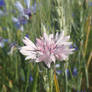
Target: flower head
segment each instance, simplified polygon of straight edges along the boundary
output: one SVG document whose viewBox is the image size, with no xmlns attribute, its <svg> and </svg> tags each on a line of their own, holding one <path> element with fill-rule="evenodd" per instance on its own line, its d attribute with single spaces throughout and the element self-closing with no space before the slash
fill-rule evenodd
<svg viewBox="0 0 92 92">
<path fill-rule="evenodd" d="M 36 3 L 34 3 L 34 4 L 31 8 L 30 4 L 30 0 L 24 0 L 25 4 L 26 4 L 26 8 L 25 9 L 19 1 L 18 0 L 15 4 L 16 8 L 17 8 L 21 15 L 27 18 L 28 20 L 32 15 L 32 13 L 36 13 Z"/>
<path fill-rule="evenodd" d="M 31 74 L 30 73 L 29 81 L 32 82 L 33 80 L 33 78 Z"/>
<path fill-rule="evenodd" d="M 0 0 L 0 17 L 7 15 L 6 8 L 6 6 L 4 5 L 6 5 L 4 0 Z"/>
<path fill-rule="evenodd" d="M 36 44 L 35 44 L 30 40 L 28 39 L 30 38 L 25 37 L 23 40 L 23 41 L 25 45 L 26 46 L 24 46 L 20 48 L 20 52 L 24 55 L 28 57 L 24 58 L 27 60 L 31 59 L 36 61 L 37 62 L 43 62 L 48 66 L 46 67 L 50 68 L 50 65 L 53 61 L 55 64 L 56 59 L 60 60 L 60 61 L 68 59 L 68 56 L 73 53 L 74 49 L 72 48 L 70 48 L 70 46 L 72 43 L 73 42 L 69 42 L 69 38 L 71 37 L 67 36 L 64 36 L 64 32 L 60 33 L 60 36 L 59 33 L 56 33 L 55 37 L 53 34 L 47 35 L 46 32 L 44 32 L 43 37 L 42 37 L 38 39 L 37 37 L 36 42 Z"/>
<path fill-rule="evenodd" d="M 10 43 L 9 47 L 10 49 L 8 53 L 7 52 L 8 55 L 12 55 L 14 51 L 18 49 L 18 47 L 16 42 L 11 42 L 13 43 Z"/>
<path fill-rule="evenodd" d="M 56 74 L 60 75 L 62 72 L 61 70 L 56 70 Z"/>
<path fill-rule="evenodd" d="M 0 17 L 6 16 L 8 14 L 6 10 L 5 9 L 3 10 L 0 9 Z"/>
<path fill-rule="evenodd" d="M 92 6 L 92 2 L 88 2 L 88 6 L 91 7 Z"/>
<path fill-rule="evenodd" d="M 27 25 L 27 20 L 23 17 L 17 17 L 19 18 L 13 17 L 12 16 L 12 21 L 13 21 L 17 29 L 21 30 L 22 32 L 24 29 L 23 27 L 26 23 Z"/>
<path fill-rule="evenodd" d="M 0 47 L 3 48 L 4 47 L 6 42 L 8 42 L 8 39 L 3 39 L 5 38 L 0 37 Z"/>
<path fill-rule="evenodd" d="M 73 70 L 73 74 L 72 72 L 73 76 L 77 76 L 78 74 L 78 73 L 76 66 Z"/>
<path fill-rule="evenodd" d="M 0 7 L 6 6 L 5 5 L 5 1 L 4 0 L 0 0 Z"/>
</svg>

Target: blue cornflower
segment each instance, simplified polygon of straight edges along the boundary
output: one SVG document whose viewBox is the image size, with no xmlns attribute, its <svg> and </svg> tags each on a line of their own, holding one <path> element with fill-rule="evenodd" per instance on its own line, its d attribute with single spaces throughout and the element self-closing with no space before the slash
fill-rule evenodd
<svg viewBox="0 0 92 92">
<path fill-rule="evenodd" d="M 33 80 L 32 74 L 31 76 L 30 74 L 29 81 L 30 82 L 34 81 Z"/>
<path fill-rule="evenodd" d="M 0 0 L 0 9 L 1 7 L 0 12 L 0 16 L 2 16 L 6 15 L 6 11 L 5 2 L 4 0 Z"/>
<path fill-rule="evenodd" d="M 30 0 L 24 0 L 25 4 L 26 4 L 26 8 L 25 9 L 19 1 L 17 1 L 15 5 L 18 10 L 20 13 L 20 15 L 26 17 L 28 20 L 32 15 L 32 14 L 36 13 L 36 3 L 34 3 L 34 4 L 31 8 L 30 4 Z"/>
<path fill-rule="evenodd" d="M 28 38 L 29 38 L 29 35 L 28 34 L 24 35 Z"/>
<path fill-rule="evenodd" d="M 72 13 L 72 17 L 76 16 L 74 15 L 76 14 Z"/>
<path fill-rule="evenodd" d="M 4 46 L 4 42 L 2 37 L 0 37 L 0 47 L 3 48 Z"/>
<path fill-rule="evenodd" d="M 8 14 L 6 10 L 6 9 L 1 10 L 0 8 L 0 17 L 5 16 Z"/>
<path fill-rule="evenodd" d="M 12 44 L 11 42 L 9 46 L 10 48 L 17 45 L 17 43 L 15 42 L 12 42 Z"/>
<path fill-rule="evenodd" d="M 3 39 L 4 42 L 8 42 L 8 39 Z"/>
<path fill-rule="evenodd" d="M 24 77 L 21 77 L 21 80 L 24 81 L 25 81 Z"/>
<path fill-rule="evenodd" d="M 0 46 L 2 49 L 5 45 L 5 42 L 8 42 L 8 39 L 3 39 L 5 38 L 0 37 Z"/>
<path fill-rule="evenodd" d="M 77 76 L 78 74 L 77 68 L 74 68 L 72 74 L 73 76 Z"/>
<path fill-rule="evenodd" d="M 26 23 L 27 25 L 27 20 L 23 17 L 17 17 L 19 18 L 13 17 L 12 16 L 12 20 L 15 24 L 16 28 L 22 31 L 25 29 L 23 27 Z"/>
<path fill-rule="evenodd" d="M 74 48 L 73 45 L 70 45 L 70 48 Z"/>
<path fill-rule="evenodd" d="M 60 64 L 56 64 L 55 66 L 56 70 L 56 74 L 60 75 L 62 72 L 60 69 Z M 58 70 L 57 71 L 57 69 L 58 69 Z"/>
<path fill-rule="evenodd" d="M 74 48 L 76 50 L 74 51 L 78 50 L 78 48 L 76 44 L 72 44 L 74 45 L 70 45 L 70 48 Z"/>
<path fill-rule="evenodd" d="M 67 74 L 68 78 L 70 76 L 70 72 L 69 69 L 66 69 Z"/>
<path fill-rule="evenodd" d="M 4 10 L 0 10 L 0 17 L 7 15 L 7 12 Z"/>
<path fill-rule="evenodd" d="M 56 72 L 59 76 L 62 72 L 61 70 L 56 70 Z"/>
<path fill-rule="evenodd" d="M 88 2 L 88 6 L 92 6 L 92 2 Z"/>
<path fill-rule="evenodd" d="M 60 68 L 60 64 L 56 64 L 55 66 L 56 68 Z"/>
<path fill-rule="evenodd" d="M 2 27 L 2 30 L 5 31 L 8 29 L 6 27 Z"/>
<path fill-rule="evenodd" d="M 85 90 L 81 90 L 81 92 L 87 92 Z M 77 92 L 79 92 L 78 90 Z"/>
<path fill-rule="evenodd" d="M 6 6 L 5 5 L 5 1 L 4 0 L 0 0 L 0 7 Z"/>
<path fill-rule="evenodd" d="M 73 45 L 76 51 L 77 49 L 78 51 L 78 46 L 74 43 L 74 45 Z"/>
<path fill-rule="evenodd" d="M 16 42 L 11 42 L 13 43 L 10 43 L 9 47 L 10 49 L 8 53 L 7 52 L 8 55 L 13 54 L 13 53 L 17 48 L 18 50 L 18 47 Z"/>
<path fill-rule="evenodd" d="M 1 9 L 0 11 L 0 16 L 3 16 L 4 14 L 4 13 Z"/>
</svg>

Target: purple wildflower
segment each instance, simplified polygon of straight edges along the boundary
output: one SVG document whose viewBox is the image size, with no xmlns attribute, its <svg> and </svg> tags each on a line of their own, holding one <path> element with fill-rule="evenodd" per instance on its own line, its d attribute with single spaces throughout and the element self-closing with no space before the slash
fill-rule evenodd
<svg viewBox="0 0 92 92">
<path fill-rule="evenodd" d="M 92 2 L 88 2 L 88 5 L 89 7 L 92 6 Z"/>
<path fill-rule="evenodd" d="M 8 39 L 3 39 L 5 38 L 0 37 L 0 46 L 2 49 L 5 45 L 5 42 L 8 42 Z"/>
<path fill-rule="evenodd" d="M 62 72 L 61 70 L 56 70 L 56 72 L 59 76 Z"/>
<path fill-rule="evenodd" d="M 68 78 L 70 76 L 70 72 L 69 69 L 66 69 L 67 74 Z"/>
<path fill-rule="evenodd" d="M 4 0 L 0 0 L 0 7 L 6 6 L 5 5 L 5 1 Z"/>
<path fill-rule="evenodd" d="M 87 92 L 85 90 L 81 90 L 81 91 L 82 92 Z M 80 92 L 80 91 L 78 91 L 76 92 Z"/>
<path fill-rule="evenodd" d="M 16 46 L 16 42 L 12 42 L 9 46 L 10 48 L 14 46 Z"/>
<path fill-rule="evenodd" d="M 9 45 L 10 51 L 9 49 L 8 55 L 13 54 L 13 53 L 17 48 L 18 50 L 18 47 L 16 43 L 17 42 L 14 42 Z"/>
<path fill-rule="evenodd" d="M 29 35 L 27 34 L 26 33 L 25 37 L 29 38 Z"/>
<path fill-rule="evenodd" d="M 71 50 L 73 48 L 74 48 L 76 52 L 77 49 L 78 51 L 78 48 L 76 44 L 72 44 L 74 45 L 70 45 Z"/>
<path fill-rule="evenodd" d="M 77 73 L 77 68 L 74 68 L 72 74 L 73 76 L 77 76 L 78 72 Z"/>
<path fill-rule="evenodd" d="M 28 19 L 32 16 L 32 14 L 36 13 L 36 3 L 34 3 L 34 4 L 31 8 L 30 4 L 30 0 L 24 0 L 25 4 L 26 4 L 26 8 L 25 9 L 19 1 L 17 1 L 15 5 L 18 10 L 20 13 L 20 15 Z"/>
<path fill-rule="evenodd" d="M 76 16 L 74 15 L 76 14 L 72 13 L 72 17 Z"/>
<path fill-rule="evenodd" d="M 17 17 L 19 18 L 13 17 L 12 18 L 13 23 L 14 22 L 16 27 L 18 28 L 16 29 L 20 29 L 22 32 L 24 29 L 23 27 L 26 23 L 27 25 L 27 20 L 23 17 Z"/>
<path fill-rule="evenodd" d="M 33 80 L 32 74 L 31 76 L 30 74 L 29 81 L 30 82 L 34 81 Z"/>
</svg>

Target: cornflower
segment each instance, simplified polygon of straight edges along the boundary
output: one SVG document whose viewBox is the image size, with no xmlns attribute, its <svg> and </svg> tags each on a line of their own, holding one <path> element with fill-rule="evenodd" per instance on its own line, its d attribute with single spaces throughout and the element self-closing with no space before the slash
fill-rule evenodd
<svg viewBox="0 0 92 92">
<path fill-rule="evenodd" d="M 19 1 L 18 0 L 15 4 L 16 7 L 20 13 L 20 15 L 26 17 L 24 18 L 30 19 L 31 16 L 32 18 L 32 14 L 36 13 L 36 3 L 33 4 L 35 5 L 30 6 L 30 0 L 24 0 L 25 4 L 26 4 L 26 8 L 25 9 Z"/>
<path fill-rule="evenodd" d="M 25 60 L 29 60 L 31 59 L 35 61 L 36 62 L 44 62 L 47 66 L 49 69 L 52 62 L 54 62 L 55 64 L 56 60 L 56 59 L 61 61 L 66 60 L 67 60 L 69 55 L 73 53 L 74 49 L 75 48 L 70 48 L 70 47 L 72 44 L 72 42 L 69 42 L 70 36 L 64 36 L 64 31 L 62 32 L 59 34 L 60 33 L 56 33 L 55 37 L 54 34 L 50 34 L 49 36 L 46 32 L 44 32 L 43 37 L 37 38 L 36 40 L 36 44 L 35 44 L 30 40 L 28 40 L 30 39 L 26 37 L 23 39 L 23 43 L 26 45 L 22 47 L 21 46 L 20 51 L 21 53 L 26 56 Z"/>
</svg>

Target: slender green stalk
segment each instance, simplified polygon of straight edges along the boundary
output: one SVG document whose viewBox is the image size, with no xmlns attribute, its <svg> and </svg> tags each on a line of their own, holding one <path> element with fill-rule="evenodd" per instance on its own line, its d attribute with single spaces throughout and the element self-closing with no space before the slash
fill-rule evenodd
<svg viewBox="0 0 92 92">
<path fill-rule="evenodd" d="M 66 91 L 64 92 L 68 92 L 68 81 L 67 70 L 65 68 L 65 77 L 66 89 L 65 87 Z"/>
<path fill-rule="evenodd" d="M 25 92 L 27 92 L 27 89 L 29 85 L 29 81 L 30 71 L 30 65 L 29 63 L 27 70 L 28 68 L 27 75 L 27 79 L 25 87 Z"/>
<path fill-rule="evenodd" d="M 32 92 L 37 92 L 37 85 L 39 84 L 37 84 L 39 73 L 39 69 L 37 65 L 35 67 L 35 75 L 33 84 L 32 88 Z"/>
</svg>

